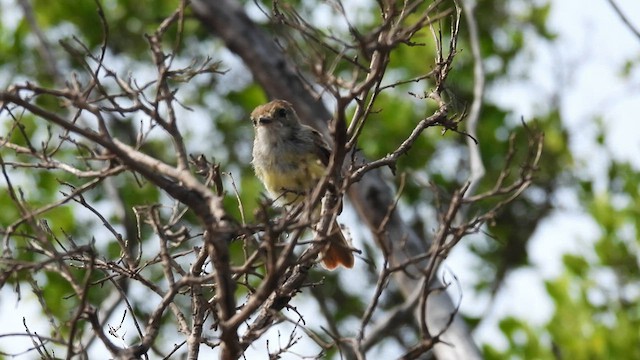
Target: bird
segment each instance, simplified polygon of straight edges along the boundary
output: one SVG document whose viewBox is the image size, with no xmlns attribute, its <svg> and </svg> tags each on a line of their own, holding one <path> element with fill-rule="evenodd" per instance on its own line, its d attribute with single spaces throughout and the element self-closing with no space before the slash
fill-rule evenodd
<svg viewBox="0 0 640 360">
<path fill-rule="evenodd" d="M 331 153 L 329 146 L 320 133 L 307 125 L 302 124 L 291 103 L 284 100 L 274 100 L 254 108 L 250 116 L 254 130 L 254 138 L 251 163 L 256 176 L 263 184 L 268 194 L 274 201 L 277 206 L 290 207 L 300 203 L 311 193 L 319 181 L 325 174 Z M 326 239 L 326 245 L 320 253 L 322 265 L 327 269 L 332 270 L 340 266 L 351 269 L 354 264 L 354 256 L 350 245 L 337 222 L 334 219 Z M 318 214 L 319 208 L 313 211 Z"/>
</svg>

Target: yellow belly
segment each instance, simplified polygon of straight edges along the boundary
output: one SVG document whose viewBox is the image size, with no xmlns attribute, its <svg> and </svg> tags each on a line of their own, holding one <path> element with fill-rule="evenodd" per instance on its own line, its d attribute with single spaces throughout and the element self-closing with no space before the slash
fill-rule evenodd
<svg viewBox="0 0 640 360">
<path fill-rule="evenodd" d="M 305 156 L 295 155 L 277 160 L 283 166 L 273 166 L 266 168 L 259 169 L 258 174 L 265 186 L 271 197 L 276 200 L 278 204 L 283 205 L 294 204 L 302 200 L 307 193 L 314 188 L 318 181 L 324 174 L 325 168 L 321 162 L 313 155 L 310 154 Z"/>
</svg>

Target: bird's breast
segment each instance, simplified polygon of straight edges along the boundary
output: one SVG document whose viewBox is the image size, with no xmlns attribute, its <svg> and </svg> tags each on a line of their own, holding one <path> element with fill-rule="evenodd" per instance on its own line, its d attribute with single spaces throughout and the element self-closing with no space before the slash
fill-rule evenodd
<svg viewBox="0 0 640 360">
<path fill-rule="evenodd" d="M 299 202 L 308 192 L 314 188 L 318 181 L 324 174 L 325 168 L 316 156 L 312 153 L 301 153 L 291 152 L 289 153 L 281 153 L 274 157 L 268 157 L 261 161 L 254 161 L 256 172 L 261 179 L 270 196 L 275 199 L 282 205 Z M 257 166 L 260 162 L 261 166 Z"/>
</svg>

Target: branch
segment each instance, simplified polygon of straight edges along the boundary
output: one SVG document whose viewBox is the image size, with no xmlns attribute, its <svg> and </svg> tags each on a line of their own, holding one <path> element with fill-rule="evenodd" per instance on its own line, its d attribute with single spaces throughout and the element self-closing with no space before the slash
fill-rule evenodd
<svg viewBox="0 0 640 360">
<path fill-rule="evenodd" d="M 636 29 L 635 27 L 624 13 L 616 3 L 614 0 L 608 0 L 608 1 L 614 10 L 617 15 L 619 16 L 622 21 L 635 36 L 640 40 L 640 30 Z"/>
<path fill-rule="evenodd" d="M 297 76 L 297 72 L 271 37 L 248 18 L 239 3 L 231 0 L 194 0 L 191 5 L 195 16 L 214 34 L 222 39 L 230 50 L 240 56 L 251 71 L 255 79 L 265 90 L 270 98 L 283 98 L 293 103 L 302 121 L 326 132 L 329 113 L 313 92 L 304 85 L 304 80 Z M 379 169 L 372 169 L 363 175 L 357 185 L 349 188 L 348 193 L 360 216 L 370 229 L 376 229 L 387 216 L 386 209 L 393 208 L 395 198 L 383 179 Z M 391 250 L 391 263 L 403 263 L 406 258 L 406 253 L 416 254 L 428 252 L 428 242 L 420 237 L 402 221 L 397 211 L 393 211 L 388 217 L 386 231 L 374 235 L 380 247 Z M 440 359 L 479 359 L 479 352 L 462 319 L 457 316 L 441 339 L 456 345 L 435 346 L 436 356 Z M 456 307 L 445 292 L 430 297 L 426 319 L 435 332 L 439 331 L 446 325 L 451 314 L 456 312 Z M 405 296 L 410 296 L 416 285 L 416 280 L 411 274 L 411 268 L 406 272 L 397 272 L 395 275 Z M 367 86 L 374 86 L 376 82 L 367 82 Z"/>
<path fill-rule="evenodd" d="M 150 181 L 173 197 L 190 207 L 200 219 L 205 229 L 205 243 L 215 270 L 217 289 L 219 300 L 220 319 L 227 320 L 235 314 L 235 284 L 231 277 L 232 272 L 229 262 L 228 242 L 236 236 L 236 229 L 232 222 L 228 220 L 223 205 L 221 196 L 214 195 L 209 188 L 202 184 L 186 169 L 175 168 L 139 151 L 104 132 L 97 132 L 91 129 L 81 127 L 73 121 L 69 121 L 59 115 L 34 104 L 11 92 L 0 92 L 0 102 L 3 108 L 11 102 L 34 114 L 73 133 L 77 134 L 106 149 L 129 168 L 141 174 Z M 233 329 L 223 329 L 223 342 L 230 347 L 222 347 L 234 354 L 238 351 L 237 332 Z M 83 108 L 84 103 L 78 106 Z M 71 95 L 61 92 L 67 96 Z"/>
<path fill-rule="evenodd" d="M 473 140 L 477 138 L 477 128 L 484 95 L 485 83 L 485 77 L 482 57 L 480 47 L 480 43 L 477 24 L 474 13 L 475 5 L 475 1 L 467 0 L 461 0 L 463 9 L 469 32 L 469 39 L 474 62 L 474 76 L 473 101 L 467 119 L 467 145 L 469 149 L 469 161 L 470 165 L 469 188 L 465 196 L 469 196 L 473 194 L 477 186 L 485 173 L 485 168 L 482 162 L 479 145 Z"/>
</svg>

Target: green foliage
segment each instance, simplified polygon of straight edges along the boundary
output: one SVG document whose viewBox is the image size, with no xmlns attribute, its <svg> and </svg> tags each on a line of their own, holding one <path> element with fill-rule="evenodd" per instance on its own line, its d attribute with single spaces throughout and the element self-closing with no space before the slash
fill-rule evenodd
<svg viewBox="0 0 640 360">
<path fill-rule="evenodd" d="M 105 1 L 102 8 L 109 23 L 109 48 L 116 53 L 126 51 L 129 56 L 141 55 L 146 46 L 146 41 L 140 34 L 150 34 L 155 31 L 158 23 L 177 8 L 179 1 L 175 0 L 156 2 L 152 5 L 147 2 L 142 2 L 121 0 Z M 82 39 L 92 50 L 102 44 L 105 35 L 101 26 L 101 19 L 96 7 L 96 3 L 92 1 L 82 1 L 73 4 L 73 12 L 69 9 L 70 4 L 65 2 L 55 2 L 44 0 L 38 0 L 33 3 L 38 23 L 47 28 L 72 25 L 76 29 L 81 29 Z"/>
<path fill-rule="evenodd" d="M 578 189 L 587 210 L 599 227 L 600 233 L 591 251 L 585 250 L 586 255 L 576 254 L 565 255 L 563 259 L 565 270 L 559 277 L 547 281 L 546 289 L 555 306 L 552 318 L 542 327 L 534 331 L 536 337 L 531 337 L 523 328 L 528 326 L 519 320 L 514 320 L 519 330 L 528 334 L 524 337 L 510 328 L 501 328 L 510 343 L 507 351 L 499 351 L 490 347 L 485 347 L 485 355 L 491 358 L 553 359 L 557 358 L 586 359 L 631 359 L 640 358 L 640 334 L 637 330 L 640 326 L 640 295 L 636 289 L 640 276 L 638 272 L 637 254 L 639 227 L 637 202 L 640 185 L 640 173 L 627 163 L 611 161 L 609 167 L 609 191 L 594 193 L 594 185 L 589 181 L 584 181 Z M 541 347 L 547 352 L 542 354 L 530 349 Z M 543 343 L 540 339 L 550 339 Z"/>
<path fill-rule="evenodd" d="M 515 318 L 509 317 L 500 321 L 499 328 L 508 340 L 508 352 L 502 352 L 488 345 L 485 346 L 483 350 L 487 360 L 500 359 L 536 359 L 540 360 L 549 359 L 554 359 L 553 355 L 549 350 L 545 343 L 539 336 L 539 330 L 524 322 Z"/>
<path fill-rule="evenodd" d="M 564 276 L 548 283 L 547 288 L 556 306 L 556 311 L 546 329 L 554 341 L 555 351 L 563 356 L 575 359 L 636 358 L 640 355 L 640 350 L 636 346 L 640 340 L 640 336 L 637 331 L 640 322 L 637 299 L 634 304 L 620 305 L 620 301 L 627 301 L 631 299 L 616 299 L 617 295 L 610 295 L 607 285 L 600 284 L 597 278 L 592 280 L 589 276 L 567 272 Z M 582 259 L 581 263 L 587 263 Z"/>
<path fill-rule="evenodd" d="M 363 140 L 359 144 L 361 150 L 370 158 L 380 158 L 396 150 L 403 140 L 402 136 L 406 134 L 407 129 L 415 127 L 415 119 L 420 118 L 426 111 L 419 106 L 416 106 L 415 102 L 399 96 L 391 96 L 384 93 L 378 97 L 376 104 L 379 112 L 371 117 L 367 120 L 371 125 L 364 128 L 362 135 Z M 434 145 L 427 140 L 427 136 L 431 133 L 439 130 L 433 129 L 426 132 L 416 143 L 413 150 L 423 155 L 403 157 L 399 166 L 402 169 L 423 169 L 429 158 L 428 155 L 434 151 Z M 388 139 L 388 141 L 366 141 L 369 139 Z M 415 153 L 410 150 L 409 154 L 413 155 Z"/>
</svg>

